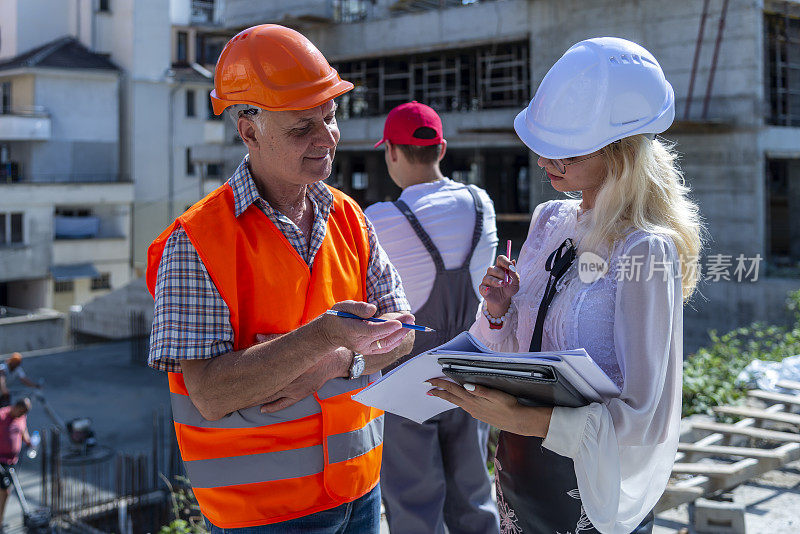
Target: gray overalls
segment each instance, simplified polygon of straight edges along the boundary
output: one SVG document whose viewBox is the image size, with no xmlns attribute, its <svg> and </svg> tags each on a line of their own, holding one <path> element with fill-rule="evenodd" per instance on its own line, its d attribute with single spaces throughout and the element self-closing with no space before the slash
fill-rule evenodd
<svg viewBox="0 0 800 534">
<path fill-rule="evenodd" d="M 383 459 L 381 477 L 381 489 L 391 534 L 445 534 L 445 524 L 450 534 L 472 533 L 490 534 L 499 532 L 497 509 L 491 497 L 491 489 L 486 464 L 489 425 L 476 420 L 459 407 L 445 412 L 421 424 L 389 413 L 385 415 Z M 413 352 L 401 362 L 450 340 L 473 324 L 479 303 L 473 287 L 469 268 L 471 259 L 483 229 L 483 206 L 476 192 L 468 186 L 474 201 L 476 216 L 471 246 L 462 265 L 456 269 L 446 270 L 441 255 L 409 207 L 400 199 L 394 204 L 405 216 L 434 261 L 437 273 L 428 300 L 415 314 L 415 323 L 435 328 L 435 333 L 417 334 Z"/>
</svg>

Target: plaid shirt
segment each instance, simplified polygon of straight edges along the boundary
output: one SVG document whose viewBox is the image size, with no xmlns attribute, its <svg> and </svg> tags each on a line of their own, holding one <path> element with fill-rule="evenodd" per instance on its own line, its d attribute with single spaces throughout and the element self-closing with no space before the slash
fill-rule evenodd
<svg viewBox="0 0 800 534">
<path fill-rule="evenodd" d="M 149 365 L 158 370 L 180 372 L 179 360 L 207 359 L 232 351 L 234 336 L 227 306 L 211 280 L 205 267 L 183 229 L 179 225 L 167 239 L 157 274 L 154 320 L 152 325 Z M 316 254 L 323 242 L 333 201 L 333 195 L 322 182 L 309 185 L 307 193 L 314 210 L 314 221 L 309 241 L 296 225 L 285 216 L 271 207 L 259 194 L 251 177 L 247 155 L 228 182 L 233 190 L 235 217 L 241 215 L 251 204 L 255 204 L 284 235 L 292 246 L 311 268 Z M 376 305 L 379 314 L 410 310 L 406 299 L 399 276 L 378 241 L 372 224 L 367 220 L 370 255 L 366 281 L 367 301 Z"/>
</svg>

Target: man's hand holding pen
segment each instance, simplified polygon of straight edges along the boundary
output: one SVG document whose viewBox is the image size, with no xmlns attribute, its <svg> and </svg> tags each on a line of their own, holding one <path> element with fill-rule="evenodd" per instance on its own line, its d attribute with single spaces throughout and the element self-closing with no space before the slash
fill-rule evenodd
<svg viewBox="0 0 800 534">
<path fill-rule="evenodd" d="M 343 318 L 326 314 L 319 318 L 323 331 L 323 337 L 334 347 L 345 347 L 351 350 L 365 355 L 382 354 L 388 353 L 400 345 L 411 330 L 403 328 L 402 323 L 414 324 L 414 316 L 408 312 L 386 314 L 378 318 L 387 320 L 383 322 L 370 322 L 362 320 Z M 343 301 L 334 305 L 331 309 L 352 314 L 365 319 L 372 318 L 377 311 L 376 306 L 365 302 Z"/>
</svg>

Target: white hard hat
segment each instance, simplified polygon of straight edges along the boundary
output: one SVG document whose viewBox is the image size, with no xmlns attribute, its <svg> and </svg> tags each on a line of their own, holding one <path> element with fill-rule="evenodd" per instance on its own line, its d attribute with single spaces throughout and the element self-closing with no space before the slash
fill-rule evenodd
<svg viewBox="0 0 800 534">
<path fill-rule="evenodd" d="M 574 45 L 556 62 L 543 79 L 528 107 L 517 115 L 513 125 L 519 137 L 535 153 L 546 158 L 557 159 L 589 154 L 617 140 L 637 134 L 654 134 L 664 132 L 674 121 L 674 91 L 654 56 L 638 44 L 621 38 L 602 37 L 582 41 Z"/>
</svg>

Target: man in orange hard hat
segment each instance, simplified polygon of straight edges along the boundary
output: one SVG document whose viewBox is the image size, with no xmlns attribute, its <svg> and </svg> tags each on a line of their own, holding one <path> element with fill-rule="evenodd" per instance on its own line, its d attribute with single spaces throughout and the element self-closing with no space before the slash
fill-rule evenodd
<svg viewBox="0 0 800 534">
<path fill-rule="evenodd" d="M 41 385 L 35 382 L 28 377 L 22 367 L 22 355 L 18 352 L 14 352 L 10 357 L 0 364 L 0 407 L 5 407 L 10 405 L 11 397 L 8 387 L 8 380 L 11 378 L 16 378 L 25 385 L 29 387 L 40 389 Z"/>
<path fill-rule="evenodd" d="M 350 397 L 368 384 L 371 375 L 411 350 L 414 338 L 400 322 L 414 322 L 397 273 L 378 244 L 373 228 L 353 199 L 321 182 L 329 176 L 339 136 L 333 99 L 354 87 L 342 79 L 311 42 L 296 31 L 276 25 L 260 25 L 240 32 L 224 47 L 217 65 L 211 99 L 215 113 L 229 112 L 249 152 L 230 180 L 185 212 L 153 242 L 148 251 L 147 285 L 156 299 L 149 365 L 168 372 L 174 422 L 184 464 L 203 513 L 214 532 L 245 527 L 259 533 L 283 532 L 354 533 L 378 532 L 380 503 L 379 480 L 383 433 L 383 412 L 354 402 Z M 388 321 L 375 323 L 325 314 L 331 308 L 366 318 L 378 316 Z"/>
</svg>

